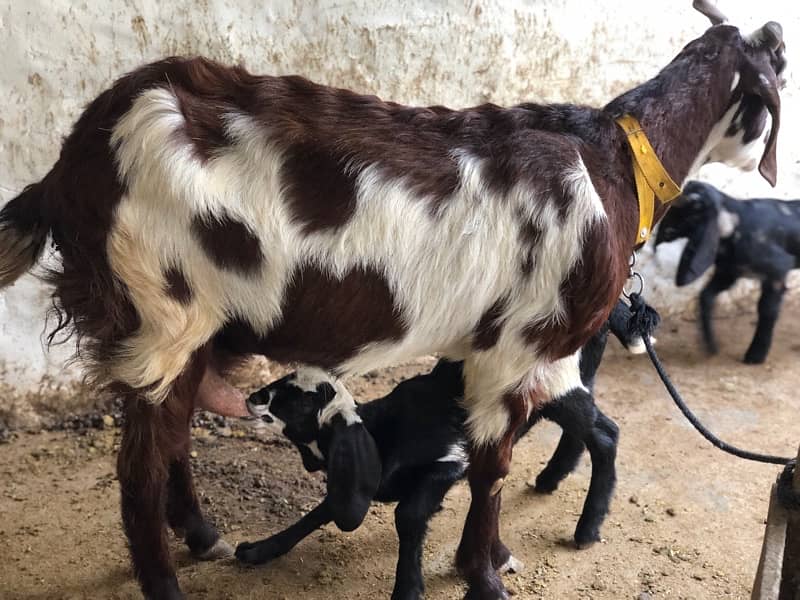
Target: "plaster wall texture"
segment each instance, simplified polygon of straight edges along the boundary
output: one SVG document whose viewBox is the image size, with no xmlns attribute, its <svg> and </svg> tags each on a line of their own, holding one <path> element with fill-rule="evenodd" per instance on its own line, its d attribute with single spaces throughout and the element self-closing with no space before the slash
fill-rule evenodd
<svg viewBox="0 0 800 600">
<path fill-rule="evenodd" d="M 0 0 L 0 44 L 6 56 L 0 71 L 0 96 L 4 98 L 0 121 L 0 203 L 12 198 L 26 184 L 42 177 L 57 158 L 60 142 L 87 103 L 118 76 L 147 61 L 173 54 L 201 54 L 230 63 L 242 63 L 252 71 L 275 74 L 299 73 L 320 82 L 370 93 L 404 103 L 462 107 L 488 101 L 506 105 L 524 101 L 567 102 L 601 105 L 619 93 L 651 77 L 687 43 L 705 30 L 709 22 L 686 2 L 661 1 L 653 2 L 562 0 L 407 1 L 367 0 L 312 1 L 294 0 L 198 0 L 192 3 L 143 0 L 76 1 L 72 0 Z M 63 411 L 91 400 L 70 391 L 79 374 L 64 364 L 72 349 L 68 344 L 45 353 L 42 342 L 43 321 L 50 293 L 35 277 L 27 276 L 0 295 L 0 418 L 11 421 L 27 407 L 54 404 Z M 754 5 L 743 0 L 725 0 L 720 8 L 746 32 L 774 19 L 783 24 L 789 60 L 788 84 L 784 92 L 778 187 L 773 190 L 755 173 L 741 174 L 723 167 L 705 167 L 700 176 L 738 196 L 800 197 L 800 89 L 792 68 L 800 32 L 800 3 L 766 0 Z M 640 252 L 639 264 L 647 282 L 650 302 L 673 311 L 686 310 L 693 302 L 698 285 L 678 290 L 672 283 L 682 241 L 660 248 L 656 256 L 649 247 Z M 737 286 L 730 298 L 752 294 L 753 284 Z"/>
</svg>

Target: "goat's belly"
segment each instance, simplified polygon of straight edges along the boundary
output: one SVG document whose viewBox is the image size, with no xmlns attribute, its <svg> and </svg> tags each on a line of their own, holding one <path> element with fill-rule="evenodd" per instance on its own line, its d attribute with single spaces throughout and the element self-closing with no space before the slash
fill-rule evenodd
<svg viewBox="0 0 800 600">
<path fill-rule="evenodd" d="M 245 320 L 230 321 L 215 335 L 214 344 L 216 349 L 232 355 L 259 354 L 280 362 L 298 362 L 322 367 L 343 375 L 370 370 L 438 351 L 446 352 L 458 344 L 426 332 L 410 331 L 384 280 L 374 271 L 363 267 L 348 273 L 342 280 L 336 280 L 317 270 L 308 270 L 290 286 L 284 298 L 284 307 L 274 325 L 265 332 L 259 332 Z M 453 323 L 452 337 L 457 337 L 459 324 Z"/>
</svg>

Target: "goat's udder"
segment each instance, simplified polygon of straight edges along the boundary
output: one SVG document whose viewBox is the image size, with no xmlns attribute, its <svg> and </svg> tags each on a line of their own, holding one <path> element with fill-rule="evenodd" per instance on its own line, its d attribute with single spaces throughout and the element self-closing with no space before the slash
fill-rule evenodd
<svg viewBox="0 0 800 600">
<path fill-rule="evenodd" d="M 196 408 L 203 409 L 225 417 L 251 417 L 247 408 L 245 395 L 223 379 L 213 367 L 208 367 L 201 381 L 197 392 L 195 404 Z"/>
</svg>

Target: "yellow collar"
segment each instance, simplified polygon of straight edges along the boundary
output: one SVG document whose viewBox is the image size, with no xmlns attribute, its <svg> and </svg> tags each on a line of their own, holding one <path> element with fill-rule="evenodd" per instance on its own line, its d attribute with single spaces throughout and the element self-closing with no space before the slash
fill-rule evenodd
<svg viewBox="0 0 800 600">
<path fill-rule="evenodd" d="M 626 134 L 633 158 L 633 166 L 639 206 L 639 223 L 636 239 L 636 245 L 646 242 L 652 231 L 656 197 L 661 204 L 669 203 L 682 193 L 680 188 L 670 177 L 649 142 L 644 131 L 636 118 L 630 115 L 626 115 L 615 120 Z"/>
</svg>

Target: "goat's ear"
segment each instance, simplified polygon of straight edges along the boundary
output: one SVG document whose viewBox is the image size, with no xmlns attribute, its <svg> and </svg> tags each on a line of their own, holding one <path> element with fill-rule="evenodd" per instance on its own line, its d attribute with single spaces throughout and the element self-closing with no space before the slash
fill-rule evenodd
<svg viewBox="0 0 800 600">
<path fill-rule="evenodd" d="M 381 477 L 381 461 L 375 441 L 361 422 L 347 423 L 341 415 L 336 415 L 331 422 L 333 431 L 328 453 L 327 486 L 327 500 L 337 527 L 343 531 L 351 531 L 360 526 L 380 485 Z"/>
<path fill-rule="evenodd" d="M 768 62 L 764 62 L 763 67 L 752 61 L 746 60 L 741 69 L 741 80 L 744 92 L 758 96 L 763 102 L 771 117 L 771 126 L 765 149 L 759 164 L 759 173 L 774 187 L 777 181 L 777 138 L 780 125 L 780 101 L 778 77 Z"/>
<path fill-rule="evenodd" d="M 676 285 L 680 287 L 690 284 L 697 279 L 714 263 L 719 245 L 720 235 L 716 211 L 709 210 L 707 219 L 693 230 L 681 256 L 676 276 Z"/>
</svg>

